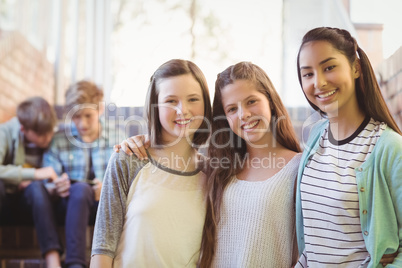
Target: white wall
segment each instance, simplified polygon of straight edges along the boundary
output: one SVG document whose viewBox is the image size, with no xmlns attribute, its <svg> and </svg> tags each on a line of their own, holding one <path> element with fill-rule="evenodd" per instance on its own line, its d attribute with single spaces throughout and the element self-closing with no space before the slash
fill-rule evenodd
<svg viewBox="0 0 402 268">
<path fill-rule="evenodd" d="M 283 92 L 282 97 L 286 106 L 304 106 L 308 105 L 303 94 L 297 78 L 297 55 L 303 35 L 309 30 L 316 27 L 325 26 L 343 28 L 351 32 L 354 37 L 357 37 L 353 26 L 343 5 L 341 0 L 283 0 L 284 4 L 283 29 L 283 61 L 282 78 Z"/>
</svg>

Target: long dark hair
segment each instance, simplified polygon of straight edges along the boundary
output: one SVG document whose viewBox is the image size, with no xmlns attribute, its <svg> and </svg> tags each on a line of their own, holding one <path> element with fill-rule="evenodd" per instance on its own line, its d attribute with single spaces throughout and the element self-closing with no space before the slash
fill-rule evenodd
<svg viewBox="0 0 402 268">
<path fill-rule="evenodd" d="M 381 93 L 380 87 L 377 81 L 369 59 L 366 54 L 358 45 L 356 41 L 347 30 L 328 27 L 320 27 L 311 30 L 304 35 L 299 50 L 297 58 L 297 72 L 300 85 L 302 86 L 302 81 L 299 58 L 301 50 L 306 43 L 314 41 L 325 41 L 330 43 L 336 50 L 345 55 L 352 67 L 358 57 L 360 63 L 361 73 L 359 77 L 355 81 L 356 94 L 359 107 L 364 113 L 367 116 L 369 116 L 380 122 L 384 122 L 391 128 L 398 133 L 402 135 L 400 130 L 392 116 Z M 326 114 L 310 101 L 308 101 L 312 107 L 323 115 Z"/>
<path fill-rule="evenodd" d="M 207 188 L 208 195 L 207 210 L 203 234 L 199 267 L 208 267 L 211 265 L 216 246 L 216 229 L 218 224 L 223 194 L 226 187 L 231 181 L 234 175 L 238 174 L 242 169 L 237 160 L 243 160 L 247 152 L 246 142 L 238 136 L 232 131 L 226 118 L 222 102 L 222 89 L 228 85 L 233 83 L 237 80 L 247 80 L 254 83 L 259 91 L 267 97 L 272 112 L 271 129 L 275 128 L 274 134 L 276 141 L 286 148 L 296 152 L 301 152 L 300 147 L 289 116 L 286 109 L 268 76 L 260 67 L 248 62 L 241 62 L 226 69 L 218 75 L 215 85 L 215 94 L 213 104 L 213 113 L 212 134 L 208 150 L 208 156 L 212 159 L 225 159 L 229 158 L 229 164 L 227 168 L 217 168 L 210 164 L 207 167 L 206 172 L 208 177 Z"/>
<path fill-rule="evenodd" d="M 212 113 L 209 92 L 207 82 L 205 76 L 197 65 L 191 61 L 178 59 L 172 59 L 161 65 L 154 73 L 151 77 L 146 99 L 145 110 L 148 122 L 148 132 L 152 146 L 163 145 L 162 132 L 162 126 L 159 119 L 158 97 L 159 93 L 158 86 L 161 80 L 168 78 L 187 74 L 191 74 L 200 85 L 202 92 L 204 103 L 204 121 L 194 135 L 193 141 L 193 145 L 202 145 L 209 139 L 209 124 L 212 120 Z"/>
</svg>

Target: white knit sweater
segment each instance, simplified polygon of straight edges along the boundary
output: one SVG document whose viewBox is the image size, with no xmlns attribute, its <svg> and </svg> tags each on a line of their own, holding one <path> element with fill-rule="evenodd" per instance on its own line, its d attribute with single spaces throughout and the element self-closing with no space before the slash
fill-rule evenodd
<svg viewBox="0 0 402 268">
<path fill-rule="evenodd" d="M 217 249 L 212 267 L 228 267 L 232 268 L 239 267 L 264 267 L 287 268 L 291 267 L 293 248 L 295 244 L 295 219 L 293 191 L 301 154 L 298 154 L 274 176 L 264 181 L 253 182 L 234 179 L 225 191 L 222 204 L 221 219 L 217 231 Z"/>
</svg>

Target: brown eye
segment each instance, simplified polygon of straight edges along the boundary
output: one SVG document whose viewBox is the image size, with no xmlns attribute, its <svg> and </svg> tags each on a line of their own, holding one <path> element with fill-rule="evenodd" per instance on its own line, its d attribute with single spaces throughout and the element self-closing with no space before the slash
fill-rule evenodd
<svg viewBox="0 0 402 268">
<path fill-rule="evenodd" d="M 329 71 L 335 68 L 335 65 L 331 66 L 330 66 L 326 68 L 325 67 L 325 71 Z"/>
<path fill-rule="evenodd" d="M 230 107 L 227 111 L 227 113 L 231 113 L 235 111 L 236 111 L 236 107 L 232 107 L 231 109 Z"/>
</svg>

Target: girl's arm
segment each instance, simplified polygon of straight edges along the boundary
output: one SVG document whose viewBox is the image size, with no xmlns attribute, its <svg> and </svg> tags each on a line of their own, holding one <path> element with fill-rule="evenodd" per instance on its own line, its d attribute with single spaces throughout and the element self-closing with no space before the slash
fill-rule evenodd
<svg viewBox="0 0 402 268">
<path fill-rule="evenodd" d="M 128 182 L 131 162 L 126 154 L 117 154 L 113 153 L 110 159 L 105 174 L 96 219 L 93 238 L 92 251 L 92 256 L 109 256 L 110 260 L 114 258 L 115 254 L 120 238 L 123 229 L 129 183 Z"/>
<path fill-rule="evenodd" d="M 113 259 L 110 257 L 105 255 L 101 255 L 97 254 L 92 256 L 90 264 L 90 268 L 110 268 L 112 267 Z"/>
</svg>

